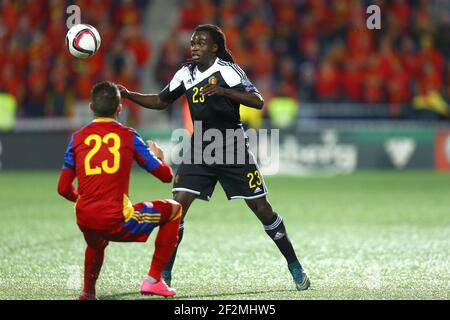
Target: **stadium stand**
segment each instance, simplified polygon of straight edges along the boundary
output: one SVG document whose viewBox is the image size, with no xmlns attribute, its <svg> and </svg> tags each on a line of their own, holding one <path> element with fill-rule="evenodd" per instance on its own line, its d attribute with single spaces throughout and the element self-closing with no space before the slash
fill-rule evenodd
<svg viewBox="0 0 450 320">
<path fill-rule="evenodd" d="M 47 0 L 3 0 L 0 7 L 0 92 L 11 94 L 16 99 L 18 118 L 33 118 L 72 117 L 76 103 L 88 99 L 91 86 L 98 80 L 108 79 L 121 83 L 134 90 L 142 90 L 141 84 L 144 77 L 154 77 L 162 88 L 189 53 L 187 42 L 195 25 L 203 23 L 215 23 L 220 25 L 227 36 L 228 44 L 236 59 L 263 94 L 268 103 L 274 97 L 288 97 L 297 100 L 299 104 L 317 104 L 316 114 L 324 118 L 448 119 L 450 98 L 450 8 L 449 1 L 402 0 L 388 1 L 370 1 L 380 6 L 382 14 L 382 30 L 369 30 L 366 26 L 367 15 L 365 11 L 369 1 L 353 0 L 332 1 L 322 0 L 191 0 L 179 1 L 179 21 L 160 48 L 153 48 L 143 35 L 143 11 L 152 9 L 150 1 L 114 0 L 81 0 L 75 1 Z M 96 26 L 102 37 L 102 49 L 93 57 L 85 61 L 71 60 L 64 46 L 66 9 L 69 4 L 78 4 L 83 10 L 83 22 Z M 153 50 L 158 50 L 158 61 L 155 74 L 149 75 L 142 72 L 144 66 L 154 57 Z M 139 126 L 139 107 L 130 105 L 131 125 Z"/>
<path fill-rule="evenodd" d="M 301 102 L 341 105 L 346 106 L 342 112 L 326 108 L 318 111 L 326 117 L 329 109 L 329 117 L 420 118 L 449 118 L 450 80 L 449 48 L 450 40 L 450 12 L 441 9 L 450 4 L 436 1 L 374 1 L 346 0 L 342 1 L 282 0 L 259 1 L 255 0 L 233 1 L 214 1 L 188 0 L 181 5 L 179 23 L 173 33 L 190 33 L 195 24 L 209 22 L 220 24 L 227 36 L 228 44 L 236 59 L 268 100 L 280 94 L 297 99 Z M 366 26 L 367 15 L 364 9 L 371 3 L 379 5 L 382 13 L 382 30 L 369 30 Z M 158 73 L 158 78 L 163 80 L 164 69 Z M 167 59 L 162 64 L 171 62 Z"/>
<path fill-rule="evenodd" d="M 143 36 L 141 12 L 148 6 L 149 1 L 81 0 L 77 1 L 45 0 L 28 0 L 22 1 L 6 0 L 1 2 L 0 19 L 0 90 L 9 93 L 16 98 L 19 118 L 50 117 L 71 117 L 76 101 L 83 101 L 89 98 L 91 88 L 94 83 L 106 78 L 122 83 L 137 91 L 143 76 L 139 71 L 151 58 L 152 53 L 150 45 Z M 71 58 L 65 47 L 64 39 L 67 31 L 65 27 L 67 18 L 66 9 L 70 4 L 75 4 L 82 8 L 82 22 L 94 25 L 100 31 L 102 39 L 102 49 L 93 57 L 83 61 Z M 139 108 L 136 106 L 131 109 L 132 121 L 137 123 L 139 119 Z"/>
</svg>

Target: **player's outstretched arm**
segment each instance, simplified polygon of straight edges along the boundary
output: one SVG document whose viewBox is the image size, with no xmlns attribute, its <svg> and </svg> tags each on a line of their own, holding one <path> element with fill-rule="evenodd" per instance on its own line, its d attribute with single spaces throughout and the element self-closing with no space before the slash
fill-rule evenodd
<svg viewBox="0 0 450 320">
<path fill-rule="evenodd" d="M 128 99 L 137 104 L 145 108 L 159 110 L 165 109 L 169 104 L 165 102 L 160 99 L 159 95 L 155 94 L 143 94 L 135 92 L 130 91 L 123 86 L 118 84 L 118 87 L 122 97 Z"/>
<path fill-rule="evenodd" d="M 156 177 L 162 181 L 162 182 L 169 183 L 172 181 L 173 177 L 173 172 L 171 168 L 164 160 L 164 155 L 163 151 L 158 144 L 154 142 L 151 140 L 147 140 L 147 143 L 150 149 L 157 158 L 161 161 L 161 165 L 160 165 L 155 169 L 149 172 L 151 173 Z"/>
<path fill-rule="evenodd" d="M 228 88 L 220 87 L 222 86 L 208 84 L 208 85 L 204 87 L 201 93 L 203 95 L 211 96 L 212 95 L 224 96 L 232 100 L 249 107 L 261 110 L 264 104 L 264 101 L 262 97 L 259 93 L 255 92 L 245 92 Z"/>
<path fill-rule="evenodd" d="M 156 169 L 155 169 L 149 172 L 156 177 L 161 181 L 165 183 L 169 183 L 172 182 L 173 176 L 173 171 L 169 165 L 164 161 L 162 159 L 160 167 L 159 165 Z"/>
<path fill-rule="evenodd" d="M 149 139 L 146 144 L 136 131 L 134 134 L 134 155 L 135 159 L 140 166 L 163 182 L 168 183 L 172 181 L 173 176 L 173 172 L 171 168 L 164 160 L 164 155 L 162 150 L 157 144 L 150 140 Z"/>
<path fill-rule="evenodd" d="M 73 170 L 69 168 L 66 168 L 62 169 L 60 174 L 58 186 L 58 193 L 65 198 L 70 201 L 74 202 L 76 201 L 78 197 L 78 193 L 73 184 L 76 175 L 74 170 Z"/>
</svg>

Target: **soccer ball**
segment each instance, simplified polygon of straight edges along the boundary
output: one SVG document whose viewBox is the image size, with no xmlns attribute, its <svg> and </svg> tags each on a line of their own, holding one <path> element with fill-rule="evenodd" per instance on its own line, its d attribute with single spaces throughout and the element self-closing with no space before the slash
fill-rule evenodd
<svg viewBox="0 0 450 320">
<path fill-rule="evenodd" d="M 66 35 L 66 45 L 70 53 L 74 56 L 78 58 L 86 58 L 90 57 L 96 53 L 100 47 L 101 41 L 100 36 L 98 32 L 93 26 L 86 24 L 78 24 L 71 27 L 68 31 Z"/>
</svg>

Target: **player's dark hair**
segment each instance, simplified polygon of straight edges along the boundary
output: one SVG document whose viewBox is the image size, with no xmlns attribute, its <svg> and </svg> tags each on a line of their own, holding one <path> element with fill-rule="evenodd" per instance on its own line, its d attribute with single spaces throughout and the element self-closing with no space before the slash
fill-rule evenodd
<svg viewBox="0 0 450 320">
<path fill-rule="evenodd" d="M 113 83 L 108 81 L 104 81 L 96 84 L 92 89 L 91 96 L 92 108 L 96 116 L 110 117 L 114 115 L 118 106 L 120 102 L 120 93 L 118 87 Z"/>
<path fill-rule="evenodd" d="M 212 39 L 213 43 L 217 45 L 218 49 L 216 55 L 222 60 L 234 63 L 234 59 L 231 52 L 226 45 L 226 38 L 223 32 L 218 26 L 210 24 L 204 24 L 196 27 L 194 32 L 198 32 L 203 31 L 209 33 Z M 192 73 L 197 63 L 187 63 L 184 65 L 187 65 Z"/>
</svg>

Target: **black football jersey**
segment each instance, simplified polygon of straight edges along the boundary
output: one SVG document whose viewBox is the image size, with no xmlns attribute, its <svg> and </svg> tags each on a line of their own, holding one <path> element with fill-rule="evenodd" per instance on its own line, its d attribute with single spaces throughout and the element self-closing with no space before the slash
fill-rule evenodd
<svg viewBox="0 0 450 320">
<path fill-rule="evenodd" d="M 202 73 L 196 66 L 192 73 L 186 65 L 178 70 L 171 81 L 159 94 L 161 100 L 165 102 L 172 103 L 184 93 L 188 100 L 191 115 L 193 122 L 202 121 L 202 131 L 213 128 L 218 129 L 222 131 L 228 129 L 237 129 L 241 127 L 239 110 L 240 104 L 226 97 L 214 95 L 210 96 L 202 96 L 200 93 L 207 84 L 216 84 L 225 88 L 230 88 L 241 91 L 252 92 L 258 92 L 255 86 L 250 82 L 245 73 L 237 64 L 227 62 L 217 57 L 212 66 Z"/>
</svg>

